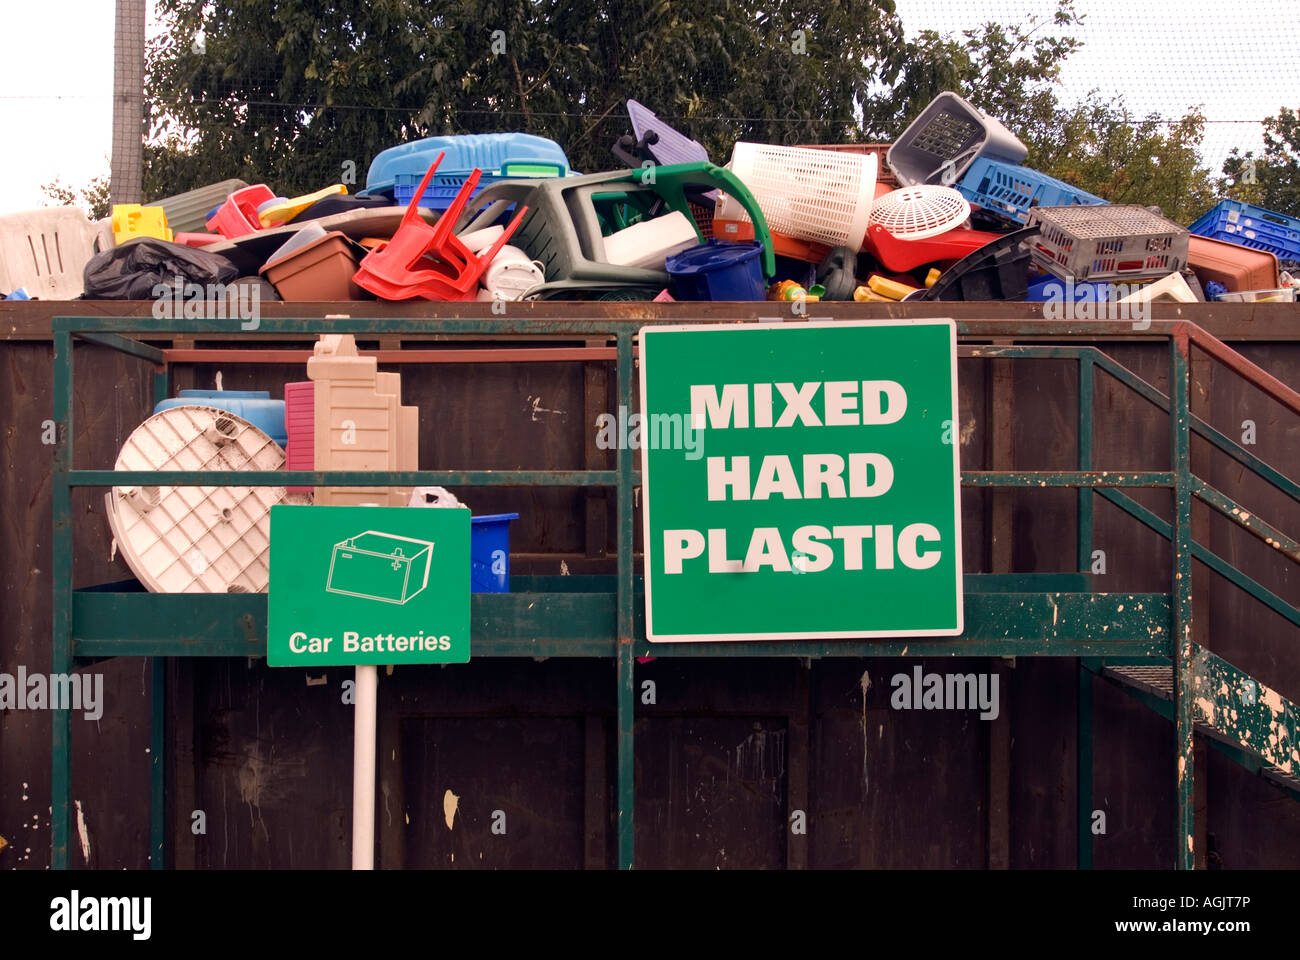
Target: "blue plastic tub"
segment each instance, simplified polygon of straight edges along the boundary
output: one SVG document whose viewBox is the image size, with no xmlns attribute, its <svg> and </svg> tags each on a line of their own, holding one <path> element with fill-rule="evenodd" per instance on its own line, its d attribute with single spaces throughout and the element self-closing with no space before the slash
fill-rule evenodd
<svg viewBox="0 0 1300 960">
<path fill-rule="evenodd" d="M 1229 242 L 1272 253 L 1280 259 L 1300 259 L 1300 219 L 1239 201 L 1223 200 L 1188 227 L 1191 234 Z"/>
<path fill-rule="evenodd" d="M 1022 224 L 1026 224 L 1031 206 L 1105 205 L 1107 201 L 1033 169 L 983 157 L 976 159 L 956 186 L 960 193 L 969 201 L 1006 219 Z"/>
<path fill-rule="evenodd" d="M 268 391 L 237 391 L 181 390 L 179 396 L 161 401 L 154 407 L 154 414 L 175 407 L 190 405 L 202 405 L 230 412 L 248 421 L 261 430 L 282 447 L 286 446 L 288 437 L 285 422 L 285 404 L 283 400 L 272 400 Z"/>
<path fill-rule="evenodd" d="M 1105 282 L 1096 282 L 1082 281 L 1070 283 L 1054 276 L 1047 276 L 1029 284 L 1025 302 L 1046 302 L 1050 300 L 1064 302 L 1067 294 L 1071 294 L 1072 302 L 1108 302 L 1112 292 L 1112 284 Z"/>
<path fill-rule="evenodd" d="M 710 301 L 756 301 L 765 299 L 766 288 L 764 282 L 761 263 L 763 248 L 760 243 L 730 243 L 713 240 L 706 244 L 688 249 L 667 259 L 666 268 L 673 282 L 674 296 L 679 300 Z"/>
<path fill-rule="evenodd" d="M 509 593 L 509 523 L 520 516 L 516 513 L 471 517 L 471 593 Z"/>
<path fill-rule="evenodd" d="M 398 175 L 415 176 L 412 187 L 416 186 L 440 152 L 445 154 L 435 177 L 458 175 L 457 189 L 472 170 L 478 169 L 495 176 L 508 165 L 544 163 L 561 166 L 562 173 L 568 171 L 568 159 L 562 148 L 554 140 L 524 133 L 496 133 L 432 137 L 391 147 L 374 156 L 367 175 L 366 188 L 362 193 L 373 194 L 395 189 Z M 408 203 L 413 192 L 406 194 Z"/>
</svg>

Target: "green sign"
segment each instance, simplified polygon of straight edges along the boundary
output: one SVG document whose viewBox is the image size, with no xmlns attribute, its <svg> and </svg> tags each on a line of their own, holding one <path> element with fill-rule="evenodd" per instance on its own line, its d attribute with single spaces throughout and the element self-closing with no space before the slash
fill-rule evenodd
<svg viewBox="0 0 1300 960">
<path fill-rule="evenodd" d="M 469 604 L 470 586 L 470 510 L 439 508 L 309 506 L 276 505 L 271 512 L 268 661 L 271 666 L 299 666 L 468 662 L 470 658 Z"/>
<path fill-rule="evenodd" d="M 847 322 L 647 327 L 640 330 L 642 482 L 647 636 L 654 641 L 893 637 L 961 634 L 963 628 L 955 326 L 949 319 L 895 322 Z"/>
</svg>

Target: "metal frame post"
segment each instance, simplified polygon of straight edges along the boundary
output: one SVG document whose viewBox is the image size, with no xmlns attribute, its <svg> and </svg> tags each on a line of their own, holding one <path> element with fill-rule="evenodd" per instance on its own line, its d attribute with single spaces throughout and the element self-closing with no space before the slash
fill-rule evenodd
<svg viewBox="0 0 1300 960">
<path fill-rule="evenodd" d="M 1093 802 L 1093 713 L 1092 676 L 1080 660 L 1077 667 L 1076 748 L 1077 869 L 1093 869 L 1093 841 L 1091 829 Z M 1078 357 L 1078 401 L 1077 442 L 1078 470 L 1083 471 L 1092 469 L 1093 449 L 1094 364 L 1092 356 L 1085 353 Z M 1077 494 L 1077 565 L 1080 572 L 1087 573 L 1091 570 L 1093 539 L 1093 490 L 1081 486 Z"/>
<path fill-rule="evenodd" d="M 617 610 L 618 632 L 617 662 L 617 864 L 619 869 L 631 869 L 634 865 L 634 614 L 633 552 L 634 536 L 634 452 L 620 444 L 617 451 Z M 632 411 L 632 332 L 620 329 L 617 334 L 617 392 L 620 404 Z"/>
<path fill-rule="evenodd" d="M 161 657 L 153 657 L 151 661 L 151 703 L 150 726 L 151 743 L 150 850 L 150 869 L 161 870 L 166 868 L 166 718 L 167 686 L 166 682 L 167 660 Z M 155 371 L 153 377 L 153 399 L 155 404 L 167 398 L 169 391 L 169 369 L 165 365 Z"/>
<path fill-rule="evenodd" d="M 53 615 L 51 673 L 70 673 L 73 666 L 71 633 L 73 570 L 73 541 L 71 491 L 69 475 L 73 465 L 73 342 L 71 333 L 57 330 L 54 334 L 53 409 L 57 440 L 52 478 L 53 535 L 52 540 Z M 69 866 L 71 742 L 71 715 L 69 710 L 53 710 L 51 714 L 52 735 L 51 770 L 51 869 L 65 869 Z"/>
<path fill-rule="evenodd" d="M 1192 482 L 1190 467 L 1189 340 L 1185 326 L 1180 324 L 1170 339 L 1170 383 L 1171 466 L 1174 476 L 1174 504 L 1171 575 L 1173 647 L 1175 688 L 1176 862 L 1179 869 L 1194 869 L 1194 776 L 1192 693 L 1192 553 L 1191 526 Z"/>
</svg>

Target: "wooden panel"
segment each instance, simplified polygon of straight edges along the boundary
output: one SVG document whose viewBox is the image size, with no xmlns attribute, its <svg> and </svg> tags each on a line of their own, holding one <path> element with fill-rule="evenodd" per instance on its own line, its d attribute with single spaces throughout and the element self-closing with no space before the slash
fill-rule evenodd
<svg viewBox="0 0 1300 960">
<path fill-rule="evenodd" d="M 904 659 L 826 661 L 815 665 L 813 680 L 815 720 L 810 828 L 811 866 L 822 868 L 980 868 L 986 864 L 986 792 L 987 734 L 977 713 L 966 711 L 896 710 L 891 707 L 891 676 L 922 664 L 924 671 L 955 672 L 981 671 L 986 663 L 971 659 L 916 660 Z"/>
<path fill-rule="evenodd" d="M 637 794 L 635 805 L 636 865 L 641 868 L 738 869 L 781 868 L 786 860 L 787 725 L 783 717 L 715 716 L 639 718 L 635 725 Z"/>
<path fill-rule="evenodd" d="M 581 718 L 407 718 L 401 728 L 406 804 L 400 815 L 409 820 L 405 845 L 405 865 L 409 868 L 581 868 L 584 864 L 584 724 Z"/>
</svg>

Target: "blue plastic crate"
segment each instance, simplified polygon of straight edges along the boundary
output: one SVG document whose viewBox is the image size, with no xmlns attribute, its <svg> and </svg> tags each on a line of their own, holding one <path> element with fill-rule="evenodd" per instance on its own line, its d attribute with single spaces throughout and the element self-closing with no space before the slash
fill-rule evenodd
<svg viewBox="0 0 1300 960">
<path fill-rule="evenodd" d="M 502 514 L 471 517 L 471 593 L 509 593 L 509 522 L 520 517 L 517 513 Z"/>
<path fill-rule="evenodd" d="M 1107 201 L 1033 169 L 983 157 L 975 160 L 957 185 L 957 189 L 967 200 L 1009 220 L 1022 224 L 1026 223 L 1031 206 L 1105 205 Z"/>
<path fill-rule="evenodd" d="M 529 161 L 517 164 L 509 164 L 496 173 L 484 172 L 470 196 L 471 200 L 489 185 L 508 179 L 540 179 L 566 176 L 566 171 L 563 165 Z M 473 171 L 469 170 L 445 173 L 436 171 L 418 206 L 437 211 L 443 211 L 449 207 Z M 393 181 L 394 201 L 397 206 L 408 206 L 425 175 L 421 174 L 396 174 Z"/>
<path fill-rule="evenodd" d="M 1209 238 L 1226 241 L 1272 253 L 1280 259 L 1300 259 L 1300 219 L 1239 201 L 1223 200 L 1197 220 L 1189 228 L 1190 233 Z"/>
<path fill-rule="evenodd" d="M 381 194 L 392 189 L 397 175 L 415 175 L 415 186 L 440 152 L 444 155 L 438 174 L 459 175 L 462 180 L 471 170 L 478 169 L 494 175 L 510 164 L 547 163 L 568 169 L 568 159 L 562 148 L 552 139 L 521 133 L 495 133 L 431 137 L 390 147 L 375 156 L 368 170 L 365 194 Z"/>
</svg>

